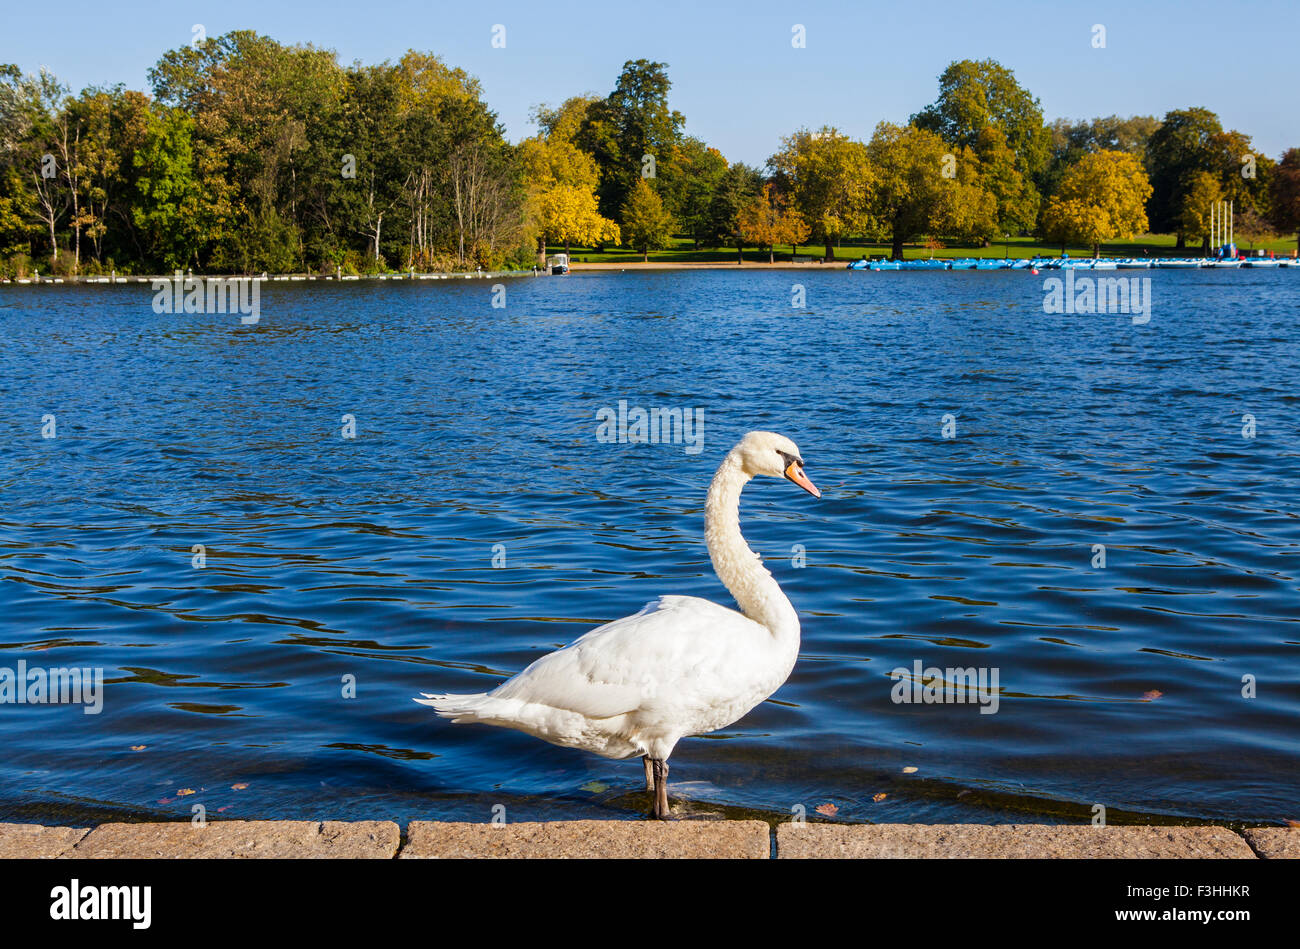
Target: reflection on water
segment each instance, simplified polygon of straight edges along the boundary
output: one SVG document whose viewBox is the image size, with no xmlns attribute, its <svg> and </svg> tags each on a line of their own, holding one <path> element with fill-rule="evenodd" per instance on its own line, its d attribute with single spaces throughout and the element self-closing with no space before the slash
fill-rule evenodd
<svg viewBox="0 0 1300 949">
<path fill-rule="evenodd" d="M 512 819 L 640 815 L 647 807 L 639 762 L 611 762 L 497 729 L 449 725 L 410 700 L 419 690 L 482 691 L 550 649 L 665 592 L 730 600 L 711 571 L 701 537 L 703 493 L 718 459 L 746 429 L 773 428 L 796 438 L 825 497 L 818 503 L 780 483 L 753 483 L 743 499 L 743 527 L 804 617 L 802 657 L 788 685 L 737 725 L 678 745 L 673 775 L 693 814 L 768 817 L 834 803 L 837 819 L 887 821 L 1087 820 L 1100 802 L 1112 821 L 1158 819 L 1270 821 L 1300 817 L 1300 620 L 1295 327 L 1300 281 L 1294 273 L 1153 273 L 1153 322 L 1135 328 L 1126 317 L 1043 315 L 1041 282 L 1025 274 L 799 272 L 809 307 L 790 308 L 790 272 L 604 274 L 512 281 L 504 311 L 481 283 L 268 286 L 258 326 L 217 315 L 153 315 L 146 287 L 0 287 L 0 484 L 0 666 L 103 667 L 103 713 L 56 705 L 0 705 L 0 818 L 52 822 L 131 816 L 186 818 L 195 802 L 219 817 L 486 818 L 502 803 Z M 597 442 L 596 411 L 619 403 L 704 409 L 704 450 Z M 997 668 L 1001 687 L 996 715 L 969 704 L 894 704 L 890 670 L 922 666 Z M 40 438 L 42 415 L 56 415 L 58 438 Z M 944 413 L 955 416 L 957 438 L 939 436 Z M 1257 437 L 1241 437 L 1245 413 L 1257 419 Z M 340 437 L 346 414 L 356 417 L 356 439 Z"/>
</svg>

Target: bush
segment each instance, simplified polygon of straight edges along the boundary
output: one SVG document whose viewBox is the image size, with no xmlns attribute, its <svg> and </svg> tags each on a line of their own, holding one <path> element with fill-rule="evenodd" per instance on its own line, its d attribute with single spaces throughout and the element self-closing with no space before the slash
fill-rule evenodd
<svg viewBox="0 0 1300 949">
<path fill-rule="evenodd" d="M 12 279 L 29 279 L 33 271 L 33 261 L 29 255 L 20 252 L 11 256 L 0 265 L 0 275 Z"/>
</svg>

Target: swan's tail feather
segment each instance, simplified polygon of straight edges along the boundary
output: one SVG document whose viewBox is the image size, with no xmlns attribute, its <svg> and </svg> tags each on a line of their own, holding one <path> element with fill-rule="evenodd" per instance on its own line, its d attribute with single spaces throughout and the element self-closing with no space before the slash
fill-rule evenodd
<svg viewBox="0 0 1300 949">
<path fill-rule="evenodd" d="M 462 694 L 442 694 L 420 693 L 425 697 L 413 699 L 418 703 L 434 708 L 439 716 L 452 719 L 453 723 L 464 722 L 472 722 L 478 720 L 477 713 L 489 697 L 488 693 Z"/>
</svg>

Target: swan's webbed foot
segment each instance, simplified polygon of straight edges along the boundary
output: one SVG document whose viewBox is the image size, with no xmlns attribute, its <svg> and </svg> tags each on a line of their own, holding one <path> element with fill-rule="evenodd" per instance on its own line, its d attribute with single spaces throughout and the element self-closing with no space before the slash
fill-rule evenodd
<svg viewBox="0 0 1300 949">
<path fill-rule="evenodd" d="M 654 797 L 652 810 L 650 816 L 659 820 L 672 820 L 667 794 L 667 779 L 669 767 L 666 761 L 661 759 L 647 759 L 649 763 L 654 782 Z"/>
</svg>

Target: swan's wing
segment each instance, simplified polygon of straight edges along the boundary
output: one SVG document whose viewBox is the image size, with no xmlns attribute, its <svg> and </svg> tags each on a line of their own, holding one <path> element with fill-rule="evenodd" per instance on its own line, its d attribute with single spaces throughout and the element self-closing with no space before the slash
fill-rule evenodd
<svg viewBox="0 0 1300 949">
<path fill-rule="evenodd" d="M 572 711 L 594 719 L 607 718 L 636 710 L 654 701 L 660 691 L 671 692 L 675 683 L 688 676 L 716 677 L 747 638 L 769 635 L 765 628 L 737 612 L 696 597 L 666 596 L 647 604 L 641 611 L 592 630 L 564 648 L 540 658 L 491 693 L 493 697 L 517 699 Z"/>
</svg>

